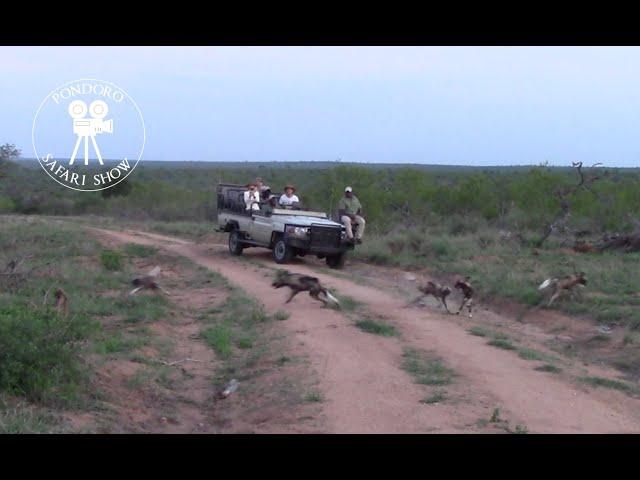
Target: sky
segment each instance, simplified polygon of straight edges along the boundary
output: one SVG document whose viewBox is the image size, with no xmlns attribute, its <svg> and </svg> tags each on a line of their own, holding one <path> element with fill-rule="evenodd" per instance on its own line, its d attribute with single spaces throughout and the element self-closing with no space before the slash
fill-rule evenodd
<svg viewBox="0 0 640 480">
<path fill-rule="evenodd" d="M 15 143 L 26 157 L 34 157 L 31 133 L 35 112 L 51 90 L 79 78 L 95 78 L 117 84 L 134 99 L 144 118 L 146 140 L 142 160 L 235 161 L 325 161 L 473 165 L 524 165 L 544 163 L 567 166 L 573 161 L 625 167 L 640 167 L 640 93 L 640 49 L 636 47 L 203 47 L 5 47 L 0 47 L 0 109 L 0 143 Z M 60 138 L 52 150 L 69 150 L 69 138 Z"/>
</svg>

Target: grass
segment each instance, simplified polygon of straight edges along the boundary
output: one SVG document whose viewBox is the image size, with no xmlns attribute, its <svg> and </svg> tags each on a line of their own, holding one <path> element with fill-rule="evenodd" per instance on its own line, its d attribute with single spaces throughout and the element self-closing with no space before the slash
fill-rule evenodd
<svg viewBox="0 0 640 480">
<path fill-rule="evenodd" d="M 498 423 L 503 421 L 500 417 L 500 410 L 499 408 L 495 408 L 492 413 L 491 417 L 489 421 L 492 423 Z"/>
<path fill-rule="evenodd" d="M 276 364 L 279 366 L 281 366 L 291 361 L 291 360 L 289 357 L 285 356 L 281 356 L 276 360 Z"/>
<path fill-rule="evenodd" d="M 502 349 L 507 350 L 517 350 L 517 346 L 516 348 L 510 341 L 503 339 L 494 339 L 490 341 L 486 344 Z"/>
<path fill-rule="evenodd" d="M 515 429 L 514 431 L 510 431 L 510 433 L 519 434 L 527 434 L 529 433 L 527 427 L 522 425 L 516 425 Z"/>
<path fill-rule="evenodd" d="M 55 413 L 59 408 L 83 409 L 96 406 L 101 396 L 100 387 L 90 381 L 93 361 L 86 361 L 86 355 L 91 353 L 98 363 L 104 361 L 99 357 L 133 356 L 136 349 L 149 343 L 149 332 L 123 333 L 118 330 L 104 330 L 100 328 L 100 319 L 109 318 L 114 326 L 159 318 L 170 304 L 164 299 L 146 295 L 131 299 L 116 295 L 103 295 L 108 291 L 117 291 L 128 287 L 131 276 L 129 259 L 117 250 L 104 249 L 76 225 L 42 218 L 8 218 L 0 224 L 0 269 L 11 259 L 27 257 L 22 265 L 34 273 L 17 284 L 0 278 L 0 396 L 7 395 L 18 402 L 0 404 L 3 431 L 51 431 L 47 425 L 61 423 L 61 417 Z M 49 305 L 43 305 L 44 293 L 54 286 L 64 289 L 69 299 L 69 314 L 65 316 L 51 309 L 52 297 L 48 295 Z M 43 417 L 45 410 L 52 414 Z"/>
<path fill-rule="evenodd" d="M 490 335 L 490 332 L 486 329 L 480 326 L 475 326 L 466 331 L 472 335 L 482 337 L 486 337 Z"/>
<path fill-rule="evenodd" d="M 103 335 L 102 337 L 94 341 L 93 346 L 94 353 L 105 355 L 130 352 L 136 349 L 149 344 L 149 340 L 147 338 L 143 338 L 136 336 L 125 335 L 119 330 L 109 334 Z"/>
<path fill-rule="evenodd" d="M 343 295 L 339 295 L 334 292 L 331 293 L 339 300 L 340 304 L 340 308 L 344 313 L 354 312 L 362 307 L 362 303 L 356 300 L 351 297 Z"/>
<path fill-rule="evenodd" d="M 553 373 L 559 373 L 563 370 L 553 365 L 549 364 L 544 364 L 546 365 L 539 366 L 534 368 L 534 370 L 539 371 Z"/>
<path fill-rule="evenodd" d="M 134 243 L 128 243 L 123 246 L 124 252 L 128 255 L 135 257 L 146 258 L 151 256 L 157 253 L 158 249 L 156 247 Z"/>
<path fill-rule="evenodd" d="M 361 330 L 373 334 L 388 337 L 392 336 L 396 336 L 398 333 L 395 327 L 386 323 L 382 321 L 381 321 L 368 318 L 356 321 L 355 325 Z"/>
<path fill-rule="evenodd" d="M 617 390 L 622 391 L 628 393 L 635 393 L 637 389 L 626 383 L 616 380 L 609 379 L 601 377 L 593 376 L 580 377 L 579 380 L 594 387 L 603 387 Z"/>
<path fill-rule="evenodd" d="M 542 305 L 547 295 L 536 288 L 544 278 L 572 273 L 574 263 L 586 274 L 589 282 L 581 299 L 563 298 L 551 307 L 572 314 L 588 316 L 599 322 L 610 323 L 640 331 L 640 299 L 633 295 L 640 283 L 640 253 L 622 254 L 618 252 L 607 252 L 596 255 L 569 256 L 560 249 L 564 246 L 553 236 L 534 254 L 532 248 L 515 240 L 501 241 L 499 233 L 500 227 L 493 227 L 475 217 L 469 217 L 460 222 L 453 218 L 448 221 L 440 221 L 400 232 L 396 229 L 387 234 L 369 233 L 366 242 L 353 253 L 354 257 L 377 264 L 427 268 L 432 275 L 443 275 L 455 272 L 463 276 L 471 276 L 478 297 L 488 301 L 495 299 L 511 299 L 528 306 Z M 521 231 L 525 238 L 534 238 L 539 232 Z M 473 279 L 483 279 L 479 283 Z"/>
<path fill-rule="evenodd" d="M 47 409 L 38 408 L 21 401 L 9 401 L 0 395 L 0 434 L 36 434 L 63 433 L 64 431 L 60 424 L 60 419 Z"/>
<path fill-rule="evenodd" d="M 232 340 L 233 334 L 230 328 L 224 325 L 216 325 L 216 326 L 206 329 L 202 332 L 202 336 L 206 343 L 215 351 L 217 355 L 223 359 L 231 358 L 232 352 Z"/>
<path fill-rule="evenodd" d="M 518 353 L 519 357 L 526 360 L 539 361 L 544 361 L 548 362 L 554 359 L 553 357 L 537 350 L 529 348 L 519 348 Z"/>
<path fill-rule="evenodd" d="M 324 399 L 323 395 L 320 392 L 316 391 L 312 391 L 307 393 L 304 397 L 304 401 L 310 403 L 318 403 L 323 401 Z"/>
<path fill-rule="evenodd" d="M 22 396 L 29 400 L 46 404 L 68 404 L 74 400 L 81 384 L 85 379 L 84 370 L 77 357 L 79 350 L 78 342 L 87 337 L 95 328 L 85 316 L 76 315 L 65 317 L 50 309 L 17 304 L 0 307 L 0 391 Z"/>
<path fill-rule="evenodd" d="M 404 349 L 402 368 L 413 376 L 416 382 L 420 384 L 440 386 L 450 384 L 455 376 L 455 372 L 446 366 L 441 359 L 435 357 L 430 353 L 415 349 Z"/>
<path fill-rule="evenodd" d="M 279 310 L 275 312 L 273 316 L 275 320 L 279 321 L 283 321 L 288 319 L 289 317 L 290 319 L 290 314 L 287 312 L 280 310 Z"/>
<path fill-rule="evenodd" d="M 429 404 L 436 404 L 442 402 L 447 399 L 445 391 L 439 390 L 427 397 L 426 397 L 420 401 L 420 403 Z"/>
<path fill-rule="evenodd" d="M 105 249 L 100 252 L 100 260 L 102 265 L 106 270 L 111 271 L 119 271 L 123 269 L 124 263 L 124 258 L 122 254 L 118 251 Z"/>
</svg>

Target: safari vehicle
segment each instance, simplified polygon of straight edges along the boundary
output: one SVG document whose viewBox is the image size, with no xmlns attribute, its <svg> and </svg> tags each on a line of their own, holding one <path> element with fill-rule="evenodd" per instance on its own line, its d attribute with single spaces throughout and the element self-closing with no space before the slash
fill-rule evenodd
<svg viewBox="0 0 640 480">
<path fill-rule="evenodd" d="M 229 249 L 232 255 L 241 255 L 245 248 L 254 247 L 264 247 L 272 250 L 274 260 L 280 264 L 289 262 L 295 255 L 303 257 L 309 253 L 325 259 L 327 265 L 332 268 L 341 268 L 344 264 L 346 252 L 353 249 L 354 245 L 347 240 L 345 226 L 329 219 L 326 213 L 305 210 L 300 207 L 268 209 L 266 204 L 255 202 L 261 210 L 247 210 L 244 201 L 245 186 L 220 183 L 217 187 L 217 206 L 219 231 L 229 232 Z"/>
</svg>

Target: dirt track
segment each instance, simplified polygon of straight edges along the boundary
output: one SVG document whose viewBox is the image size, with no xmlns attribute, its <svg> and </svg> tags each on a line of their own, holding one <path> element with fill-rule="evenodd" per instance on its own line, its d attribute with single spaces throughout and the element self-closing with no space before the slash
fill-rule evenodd
<svg viewBox="0 0 640 480">
<path fill-rule="evenodd" d="M 320 379 L 319 387 L 325 398 L 323 407 L 326 424 L 324 430 L 330 433 L 470 433 L 495 430 L 476 425 L 479 419 L 488 419 L 495 408 L 500 408 L 501 416 L 512 425 L 525 425 L 530 433 L 640 433 L 640 401 L 613 390 L 587 389 L 563 378 L 533 370 L 531 363 L 510 352 L 487 345 L 485 339 L 469 335 L 463 327 L 434 310 L 403 309 L 404 300 L 389 292 L 317 271 L 304 264 L 286 265 L 289 271 L 316 275 L 324 284 L 363 303 L 369 311 L 383 316 L 401 332 L 400 337 L 385 338 L 363 332 L 354 327 L 351 320 L 341 313 L 323 308 L 307 295 L 298 295 L 290 304 L 284 305 L 287 291 L 273 289 L 264 273 L 269 271 L 261 263 L 269 258 L 269 252 L 261 249 L 247 249 L 241 259 L 230 257 L 225 246 L 207 246 L 160 235 L 130 231 L 93 230 L 119 241 L 153 245 L 189 258 L 201 265 L 218 272 L 262 301 L 268 311 L 285 310 L 292 316 L 281 324 L 292 344 L 304 349 Z M 457 374 L 454 384 L 447 387 L 449 400 L 428 406 L 419 402 L 429 393 L 401 368 L 403 348 L 408 346 L 432 351 L 444 360 Z"/>
</svg>

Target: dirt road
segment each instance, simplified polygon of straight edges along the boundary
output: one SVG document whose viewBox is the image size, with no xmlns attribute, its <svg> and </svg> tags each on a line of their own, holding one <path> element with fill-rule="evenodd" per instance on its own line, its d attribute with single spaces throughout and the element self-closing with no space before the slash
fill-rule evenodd
<svg viewBox="0 0 640 480">
<path fill-rule="evenodd" d="M 403 308 L 404 300 L 393 293 L 318 271 L 303 263 L 285 266 L 290 271 L 314 275 L 331 288 L 358 301 L 369 311 L 382 316 L 399 330 L 400 337 L 381 337 L 364 332 L 354 327 L 352 319 L 340 312 L 323 308 L 307 295 L 299 295 L 285 306 L 287 291 L 272 289 L 269 277 L 268 250 L 248 249 L 241 258 L 230 257 L 225 246 L 207 246 L 160 235 L 133 231 L 93 230 L 119 241 L 153 245 L 186 257 L 201 265 L 216 271 L 260 300 L 268 311 L 286 310 L 291 317 L 281 325 L 292 344 L 304 349 L 320 379 L 319 389 L 324 396 L 323 411 L 326 420 L 325 431 L 331 433 L 464 433 L 498 431 L 488 420 L 496 408 L 500 408 L 500 416 L 512 425 L 523 425 L 532 433 L 640 433 L 640 401 L 614 390 L 588 388 L 561 376 L 534 370 L 531 362 L 520 358 L 512 352 L 488 346 L 485 339 L 470 335 L 465 328 L 435 310 L 425 311 Z M 407 347 L 427 350 L 441 358 L 456 374 L 454 383 L 446 388 L 448 401 L 426 404 L 420 401 L 433 391 L 419 384 L 402 367 L 402 354 Z"/>
</svg>

